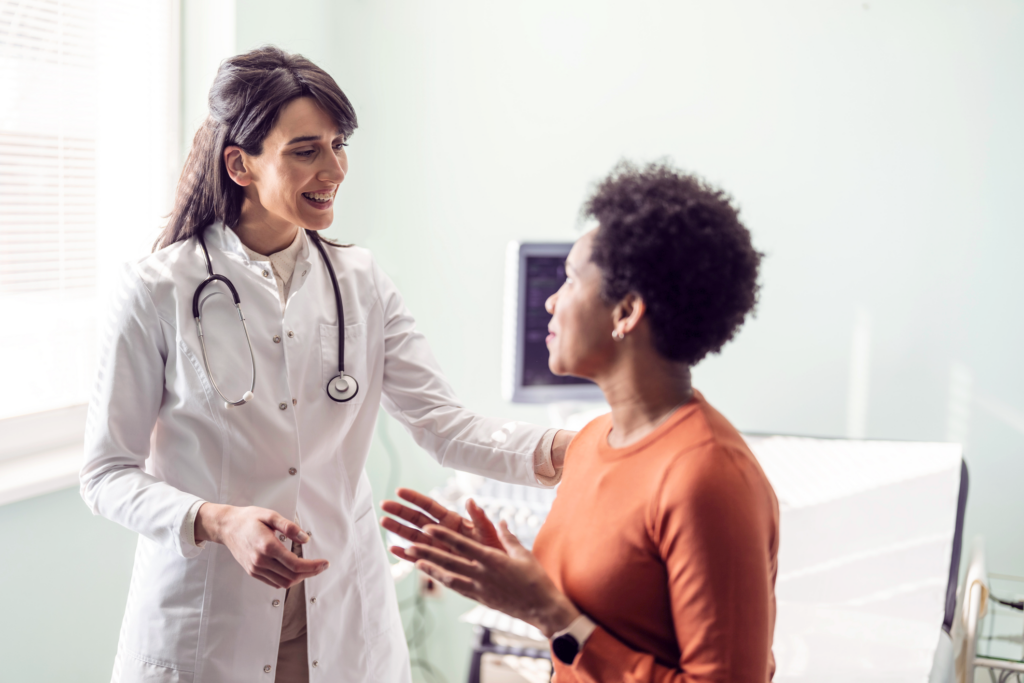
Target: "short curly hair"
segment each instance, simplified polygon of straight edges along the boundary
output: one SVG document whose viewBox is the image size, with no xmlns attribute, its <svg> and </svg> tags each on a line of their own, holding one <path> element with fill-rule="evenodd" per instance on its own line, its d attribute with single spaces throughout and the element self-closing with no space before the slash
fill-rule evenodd
<svg viewBox="0 0 1024 683">
<path fill-rule="evenodd" d="M 611 304 L 633 291 L 645 301 L 655 348 L 665 359 L 694 365 L 710 353 L 716 353 L 731 339 L 758 302 L 758 271 L 763 254 L 754 249 L 748 229 L 742 223 L 730 196 L 698 177 L 680 172 L 664 160 L 640 166 L 623 160 L 597 186 L 580 211 L 584 219 L 596 219 L 599 226 L 593 242 L 591 259 L 602 270 L 602 297 Z"/>
</svg>

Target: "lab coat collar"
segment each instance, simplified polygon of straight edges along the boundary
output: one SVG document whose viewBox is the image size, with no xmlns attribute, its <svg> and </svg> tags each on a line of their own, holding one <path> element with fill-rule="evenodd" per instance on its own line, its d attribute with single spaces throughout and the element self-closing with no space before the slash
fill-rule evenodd
<svg viewBox="0 0 1024 683">
<path fill-rule="evenodd" d="M 212 223 L 204 229 L 204 239 L 209 248 L 213 248 L 238 257 L 247 264 L 251 262 L 242 242 L 234 230 L 226 227 L 224 223 L 218 220 Z M 302 248 L 296 258 L 296 269 L 301 265 L 308 264 L 311 247 L 309 243 L 310 239 L 303 229 Z"/>
<path fill-rule="evenodd" d="M 236 255 L 248 263 L 249 259 L 244 249 L 241 241 L 234 231 L 226 227 L 224 223 L 219 221 L 215 221 L 205 228 L 203 234 L 204 240 L 209 248 L 216 249 L 226 253 Z"/>
</svg>

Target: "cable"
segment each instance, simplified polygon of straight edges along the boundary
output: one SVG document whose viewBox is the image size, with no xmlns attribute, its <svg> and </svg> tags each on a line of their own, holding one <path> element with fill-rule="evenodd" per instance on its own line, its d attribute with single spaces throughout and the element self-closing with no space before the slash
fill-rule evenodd
<svg viewBox="0 0 1024 683">
<path fill-rule="evenodd" d="M 990 598 L 996 602 L 1003 605 L 1020 611 L 1024 611 L 1024 601 L 1010 601 L 1002 599 L 990 594 Z"/>
</svg>

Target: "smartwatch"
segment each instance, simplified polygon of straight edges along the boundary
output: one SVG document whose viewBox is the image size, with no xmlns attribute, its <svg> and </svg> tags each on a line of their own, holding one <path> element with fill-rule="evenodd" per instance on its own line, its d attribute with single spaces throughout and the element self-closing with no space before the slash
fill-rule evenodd
<svg viewBox="0 0 1024 683">
<path fill-rule="evenodd" d="M 597 626 L 585 615 L 581 614 L 565 629 L 554 634 L 551 640 L 552 652 L 558 660 L 567 665 L 572 664 L 586 641 Z"/>
</svg>

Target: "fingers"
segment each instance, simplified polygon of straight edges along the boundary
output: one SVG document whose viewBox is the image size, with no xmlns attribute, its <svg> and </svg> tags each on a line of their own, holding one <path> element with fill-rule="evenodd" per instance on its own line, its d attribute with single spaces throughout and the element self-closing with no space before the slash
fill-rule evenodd
<svg viewBox="0 0 1024 683">
<path fill-rule="evenodd" d="M 519 542 L 517 537 L 509 530 L 506 522 L 503 520 L 499 523 L 498 530 L 498 537 L 504 547 L 510 556 L 517 554 L 521 551 L 526 551 L 523 545 Z"/>
<path fill-rule="evenodd" d="M 277 588 L 288 588 L 297 581 L 294 575 L 289 576 L 273 571 L 268 568 L 258 567 L 254 566 L 250 572 L 251 576 Z"/>
<path fill-rule="evenodd" d="M 396 491 L 399 497 L 415 505 L 425 511 L 439 521 L 445 520 L 443 519 L 453 512 L 433 499 L 412 489 L 401 488 Z"/>
<path fill-rule="evenodd" d="M 494 531 L 494 525 L 487 516 L 485 511 L 477 505 L 473 499 L 469 499 L 466 504 L 467 511 L 470 515 L 473 522 L 479 532 L 485 533 Z"/>
<path fill-rule="evenodd" d="M 282 533 L 288 538 L 299 543 L 306 543 L 309 539 L 308 535 L 296 524 L 278 513 L 268 510 L 269 513 L 263 521 L 273 529 Z"/>
<path fill-rule="evenodd" d="M 397 546 L 392 546 L 388 549 L 392 554 L 402 560 L 410 562 L 414 562 L 413 558 L 408 557 L 405 552 L 404 548 Z"/>
<path fill-rule="evenodd" d="M 460 556 L 474 560 L 485 561 L 494 550 L 467 538 L 442 526 L 434 524 L 424 528 L 424 533 L 429 536 L 444 543 Z"/>
<path fill-rule="evenodd" d="M 394 501 L 386 500 L 381 503 L 381 508 L 387 513 L 400 518 L 421 529 L 428 524 L 436 524 L 437 520 L 419 511 L 408 507 Z"/>
<path fill-rule="evenodd" d="M 289 588 L 306 579 L 320 574 L 329 564 L 324 560 L 311 560 L 305 561 L 292 555 L 297 560 L 314 564 L 314 569 L 300 568 L 297 572 L 279 560 L 262 554 L 255 559 L 249 572 L 253 576 L 279 588 Z"/>
<path fill-rule="evenodd" d="M 293 574 L 315 575 L 329 568 L 329 562 L 325 559 L 310 559 L 299 557 L 282 545 L 277 544 L 268 547 L 265 556 L 270 560 L 279 564 L 285 569 Z"/>
<path fill-rule="evenodd" d="M 440 543 L 424 534 L 419 530 L 400 523 L 389 517 L 383 517 L 380 521 L 382 527 L 400 537 L 411 542 L 432 545 L 440 545 Z"/>
<path fill-rule="evenodd" d="M 248 574 L 252 577 L 276 589 L 287 588 L 290 586 L 284 584 L 282 578 L 275 574 L 262 570 L 254 569 Z"/>
<path fill-rule="evenodd" d="M 413 545 L 405 550 L 405 555 L 416 560 L 426 560 L 452 573 L 469 578 L 473 578 L 479 574 L 482 568 L 478 562 L 470 561 L 431 546 L 419 545 Z"/>
<path fill-rule="evenodd" d="M 454 574 L 443 569 L 427 560 L 419 560 L 415 563 L 417 568 L 446 586 L 467 597 L 475 598 L 478 592 L 478 587 L 475 581 L 465 577 Z"/>
</svg>

